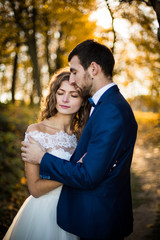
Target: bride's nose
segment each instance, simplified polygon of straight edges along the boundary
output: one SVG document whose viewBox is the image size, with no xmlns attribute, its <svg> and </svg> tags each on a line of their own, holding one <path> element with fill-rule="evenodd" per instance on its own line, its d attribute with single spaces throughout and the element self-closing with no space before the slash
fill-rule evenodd
<svg viewBox="0 0 160 240">
<path fill-rule="evenodd" d="M 68 94 L 64 94 L 62 101 L 65 103 L 68 103 L 69 101 L 69 95 Z"/>
</svg>

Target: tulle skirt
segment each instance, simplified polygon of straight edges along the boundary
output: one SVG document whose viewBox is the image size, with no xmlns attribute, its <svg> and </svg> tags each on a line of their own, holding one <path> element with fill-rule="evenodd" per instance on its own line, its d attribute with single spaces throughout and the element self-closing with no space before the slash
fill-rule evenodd
<svg viewBox="0 0 160 240">
<path fill-rule="evenodd" d="M 3 240 L 79 240 L 79 237 L 67 232 L 60 228 L 57 224 L 56 218 L 57 214 L 57 205 L 62 186 L 61 186 L 56 189 L 38 198 L 34 198 L 33 196 L 29 196 L 25 201 L 16 215 Z"/>
</svg>

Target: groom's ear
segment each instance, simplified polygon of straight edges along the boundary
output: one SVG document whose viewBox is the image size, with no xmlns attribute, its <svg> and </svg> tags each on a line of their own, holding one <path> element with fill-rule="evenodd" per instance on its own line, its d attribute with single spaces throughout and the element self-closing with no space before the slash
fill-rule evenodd
<svg viewBox="0 0 160 240">
<path fill-rule="evenodd" d="M 92 62 L 89 67 L 88 69 L 90 74 L 92 75 L 90 76 L 94 76 L 93 77 L 97 75 L 99 71 L 99 66 L 96 62 Z"/>
</svg>

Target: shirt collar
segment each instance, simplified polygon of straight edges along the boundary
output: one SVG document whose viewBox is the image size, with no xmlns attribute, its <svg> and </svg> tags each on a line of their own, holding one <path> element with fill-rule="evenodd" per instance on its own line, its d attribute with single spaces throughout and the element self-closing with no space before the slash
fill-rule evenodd
<svg viewBox="0 0 160 240">
<path fill-rule="evenodd" d="M 116 84 L 112 82 L 112 83 L 106 85 L 100 89 L 94 94 L 92 98 L 95 104 L 97 104 L 97 103 L 102 95 L 103 95 L 103 93 L 113 86 L 116 85 Z"/>
</svg>

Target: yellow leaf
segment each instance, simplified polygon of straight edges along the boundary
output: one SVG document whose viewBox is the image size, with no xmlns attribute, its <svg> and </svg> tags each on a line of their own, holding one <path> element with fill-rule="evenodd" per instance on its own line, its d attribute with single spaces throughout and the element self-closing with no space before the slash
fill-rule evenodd
<svg viewBox="0 0 160 240">
<path fill-rule="evenodd" d="M 21 177 L 21 180 L 20 181 L 22 185 L 25 185 L 26 183 L 26 178 L 25 177 Z"/>
<path fill-rule="evenodd" d="M 154 224 L 149 224 L 145 226 L 147 227 L 145 228 L 153 228 Z"/>
<path fill-rule="evenodd" d="M 9 205 L 8 209 L 11 210 L 13 210 L 13 206 L 11 205 Z"/>
</svg>

